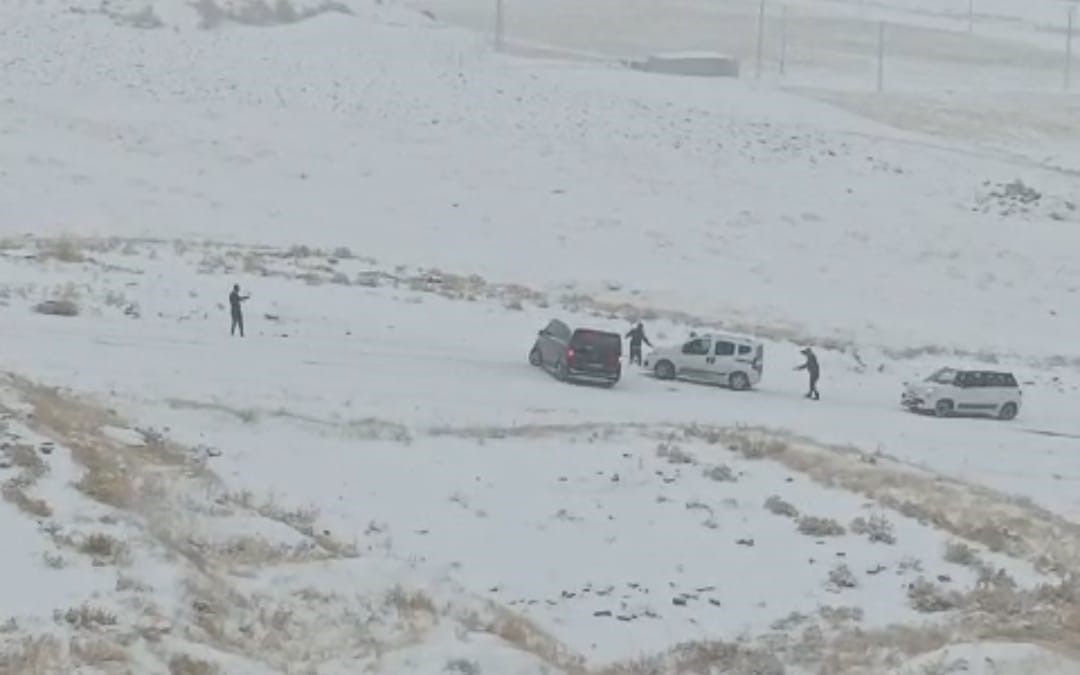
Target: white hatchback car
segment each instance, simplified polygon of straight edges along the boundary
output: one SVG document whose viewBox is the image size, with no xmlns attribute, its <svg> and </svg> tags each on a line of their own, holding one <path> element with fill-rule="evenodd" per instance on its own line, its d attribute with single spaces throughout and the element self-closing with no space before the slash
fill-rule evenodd
<svg viewBox="0 0 1080 675">
<path fill-rule="evenodd" d="M 729 334 L 713 333 L 694 336 L 682 345 L 658 348 L 649 353 L 643 364 L 647 368 L 651 368 L 659 379 L 669 380 L 677 378 L 715 384 L 725 385 L 735 390 L 746 390 L 759 383 L 763 373 L 764 349 L 762 343 L 751 338 Z"/>
<path fill-rule="evenodd" d="M 992 416 L 1002 420 L 1013 420 L 1019 412 L 1022 400 L 1022 392 L 1013 374 L 1007 372 L 942 368 L 919 383 L 907 383 L 901 398 L 902 405 L 912 411 L 932 412 L 941 417 L 960 415 Z"/>
</svg>

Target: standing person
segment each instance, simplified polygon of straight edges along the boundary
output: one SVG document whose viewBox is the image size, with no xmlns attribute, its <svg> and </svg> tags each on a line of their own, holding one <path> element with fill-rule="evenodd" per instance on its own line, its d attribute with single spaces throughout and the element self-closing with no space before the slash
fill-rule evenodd
<svg viewBox="0 0 1080 675">
<path fill-rule="evenodd" d="M 643 342 L 651 347 L 653 346 L 646 336 L 643 327 L 643 323 L 640 322 L 632 329 L 625 336 L 630 339 L 630 356 L 629 360 L 630 364 L 638 363 L 639 367 L 642 363 L 642 344 Z"/>
<path fill-rule="evenodd" d="M 244 337 L 244 330 L 242 308 L 241 303 L 249 299 L 250 295 L 242 296 L 240 293 L 240 288 L 239 284 L 235 284 L 229 297 L 232 321 L 230 335 L 235 335 L 238 328 L 241 337 Z"/>
<path fill-rule="evenodd" d="M 814 353 L 811 348 L 807 347 L 800 351 L 806 358 L 805 363 L 795 368 L 795 370 L 807 370 L 809 377 L 809 390 L 805 397 L 815 400 L 819 400 L 820 396 L 817 388 L 817 384 L 820 374 L 820 369 L 818 361 Z"/>
</svg>

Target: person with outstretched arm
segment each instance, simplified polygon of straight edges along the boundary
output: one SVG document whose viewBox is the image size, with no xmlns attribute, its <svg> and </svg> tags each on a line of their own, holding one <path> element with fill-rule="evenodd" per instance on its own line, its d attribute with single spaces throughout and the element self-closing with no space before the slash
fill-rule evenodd
<svg viewBox="0 0 1080 675">
<path fill-rule="evenodd" d="M 638 363 L 639 367 L 642 363 L 642 344 L 643 342 L 651 347 L 653 346 L 646 336 L 643 327 L 643 323 L 640 322 L 624 336 L 630 339 L 630 355 L 629 360 L 630 364 Z"/>
<path fill-rule="evenodd" d="M 817 384 L 820 374 L 820 369 L 818 361 L 812 349 L 808 347 L 800 351 L 805 356 L 806 360 L 802 365 L 798 366 L 795 370 L 807 370 L 809 377 L 809 390 L 805 397 L 815 400 L 819 400 L 820 396 L 817 388 Z"/>
<path fill-rule="evenodd" d="M 230 335 L 234 336 L 239 329 L 240 337 L 244 337 L 244 329 L 242 307 L 242 303 L 251 297 L 248 295 L 240 295 L 240 284 L 235 284 L 229 297 L 232 321 Z"/>
</svg>

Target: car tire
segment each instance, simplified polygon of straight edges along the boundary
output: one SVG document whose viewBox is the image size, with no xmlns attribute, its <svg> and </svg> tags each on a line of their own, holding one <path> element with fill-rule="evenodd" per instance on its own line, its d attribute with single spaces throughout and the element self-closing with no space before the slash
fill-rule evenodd
<svg viewBox="0 0 1080 675">
<path fill-rule="evenodd" d="M 676 373 L 673 363 L 667 360 L 661 360 L 655 365 L 654 372 L 657 378 L 661 380 L 669 380 L 674 379 Z"/>
<path fill-rule="evenodd" d="M 942 399 L 937 402 L 934 407 L 934 412 L 937 417 L 942 418 L 948 417 L 952 415 L 954 411 L 954 405 L 952 401 L 948 399 Z"/>
<path fill-rule="evenodd" d="M 541 367 L 543 364 L 543 359 L 541 350 L 537 347 L 533 346 L 535 347 L 530 351 L 529 356 L 529 362 L 531 366 L 537 367 Z"/>
<path fill-rule="evenodd" d="M 569 375 L 569 371 L 565 361 L 560 360 L 556 366 L 555 371 L 555 376 L 559 381 L 564 382 L 568 380 Z"/>
<path fill-rule="evenodd" d="M 735 391 L 744 391 L 750 389 L 750 381 L 748 376 L 744 373 L 740 372 L 735 372 L 729 378 L 729 388 Z"/>
<path fill-rule="evenodd" d="M 1014 420 L 1018 413 L 1018 406 L 1014 403 L 1009 402 L 1003 405 L 998 414 L 998 419 L 1005 421 Z"/>
</svg>

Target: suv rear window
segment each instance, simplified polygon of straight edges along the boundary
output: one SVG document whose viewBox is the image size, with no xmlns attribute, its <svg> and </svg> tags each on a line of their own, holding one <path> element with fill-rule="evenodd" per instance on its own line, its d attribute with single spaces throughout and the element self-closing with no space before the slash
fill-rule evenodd
<svg viewBox="0 0 1080 675">
<path fill-rule="evenodd" d="M 1018 386 L 1014 376 L 1010 373 L 988 373 L 986 384 L 983 386 L 1000 387 L 1014 387 Z"/>
<path fill-rule="evenodd" d="M 575 331 L 570 341 L 571 346 L 582 348 L 585 347 L 597 347 L 605 351 L 612 351 L 621 355 L 621 351 L 622 341 L 619 335 L 612 333 L 584 329 L 580 329 Z"/>
</svg>

